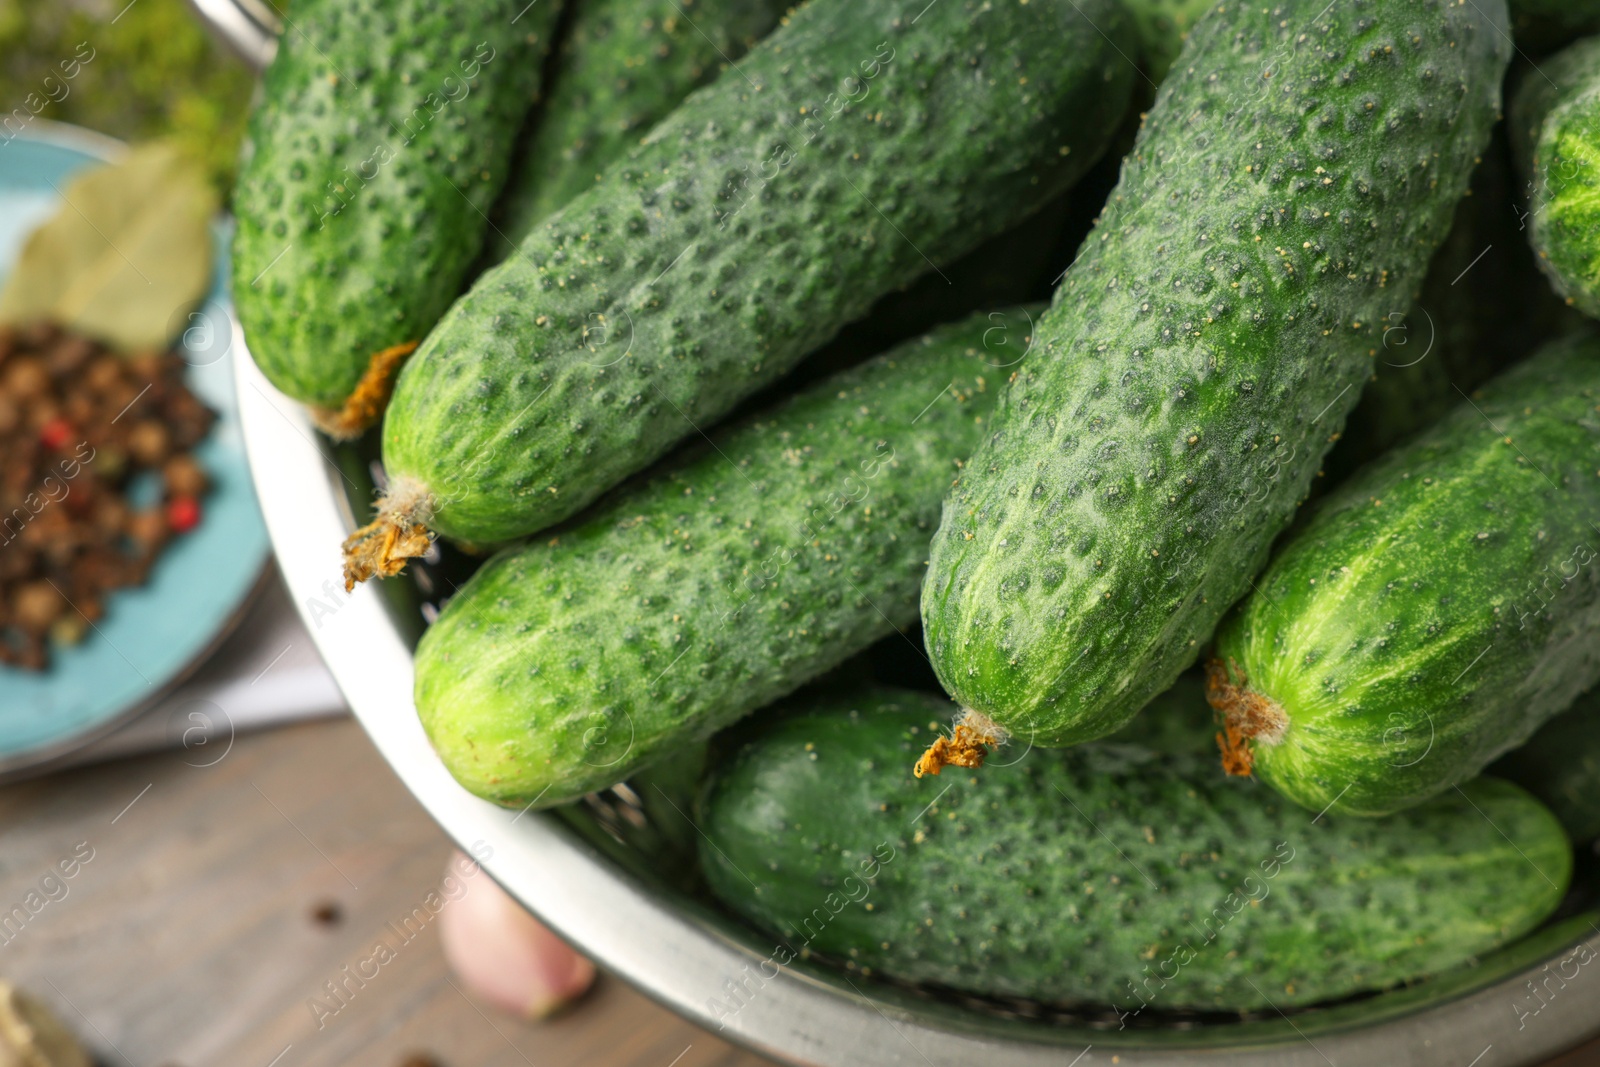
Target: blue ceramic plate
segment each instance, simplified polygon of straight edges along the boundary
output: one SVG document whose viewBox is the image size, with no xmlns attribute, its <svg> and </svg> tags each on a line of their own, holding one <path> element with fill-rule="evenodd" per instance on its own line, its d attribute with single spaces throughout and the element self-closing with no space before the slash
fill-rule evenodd
<svg viewBox="0 0 1600 1067">
<path fill-rule="evenodd" d="M 146 585 L 107 594 L 104 615 L 78 645 L 53 648 L 50 669 L 36 673 L 0 665 L 0 772 L 41 762 L 94 738 L 157 700 L 193 668 L 230 628 L 264 573 L 269 544 L 250 479 L 240 434 L 228 349 L 233 335 L 226 274 L 228 228 L 218 225 L 213 287 L 204 305 L 183 324 L 178 351 L 189 362 L 188 387 L 219 416 L 209 437 L 195 453 L 214 486 L 202 502 L 203 520 L 195 530 L 173 539 L 156 561 Z M 58 191 L 76 172 L 121 153 L 119 143 L 78 129 L 37 121 L 14 140 L 0 142 L 0 281 L 8 273 L 27 235 L 59 206 Z"/>
</svg>

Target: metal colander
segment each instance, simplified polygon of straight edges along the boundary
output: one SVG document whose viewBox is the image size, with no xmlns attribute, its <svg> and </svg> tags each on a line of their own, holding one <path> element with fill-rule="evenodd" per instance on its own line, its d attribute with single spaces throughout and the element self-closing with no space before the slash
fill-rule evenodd
<svg viewBox="0 0 1600 1067">
<path fill-rule="evenodd" d="M 411 581 L 390 580 L 343 593 L 339 544 L 368 511 L 377 472 L 373 456 L 318 436 L 299 406 L 276 391 L 257 370 L 235 324 L 231 344 L 243 429 L 260 503 L 285 580 L 314 640 L 365 730 L 405 784 L 458 844 L 475 855 L 501 886 L 584 953 L 655 1000 L 722 1036 L 784 1062 L 811 1067 L 861 1065 L 1037 1067 L 1114 1062 L 1139 1067 L 1229 1064 L 1322 1067 L 1380 1063 L 1488 1067 L 1538 1063 L 1600 1032 L 1600 915 L 1580 888 L 1563 914 L 1518 943 L 1451 974 L 1397 991 L 1284 1013 L 1149 1012 L 1127 1027 L 1107 1008 L 1053 1006 L 866 979 L 815 955 L 778 967 L 765 963 L 776 949 L 772 939 L 740 924 L 699 893 L 691 858 L 695 827 L 634 785 L 622 784 L 556 812 L 517 812 L 476 799 L 455 783 L 428 744 L 412 702 L 412 649 L 460 563 L 444 557 L 421 561 Z M 213 29 L 258 68 L 271 61 L 279 25 L 271 0 L 190 0 Z M 1580 857 L 1579 885 L 1595 884 L 1593 857 Z"/>
</svg>

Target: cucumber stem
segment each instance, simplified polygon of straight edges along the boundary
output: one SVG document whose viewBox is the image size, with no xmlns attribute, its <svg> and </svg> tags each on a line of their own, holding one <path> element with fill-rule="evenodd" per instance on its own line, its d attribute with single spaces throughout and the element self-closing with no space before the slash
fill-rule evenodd
<svg viewBox="0 0 1600 1067">
<path fill-rule="evenodd" d="M 399 366 L 419 346 L 419 341 L 413 340 L 381 350 L 372 355 L 360 381 L 339 409 L 311 406 L 310 415 L 317 428 L 336 440 L 351 440 L 358 436 L 381 415 L 388 402 Z"/>
<path fill-rule="evenodd" d="M 346 538 L 342 544 L 346 592 L 352 591 L 355 584 L 373 577 L 391 577 L 402 572 L 407 559 L 423 555 L 431 545 L 432 537 L 426 525 L 434 504 L 432 495 L 422 483 L 411 477 L 396 478 L 379 502 L 375 519 Z"/>
<path fill-rule="evenodd" d="M 938 776 L 943 768 L 951 765 L 974 769 L 982 766 L 990 748 L 999 746 L 1007 740 L 1007 732 L 990 718 L 972 709 L 963 709 L 954 724 L 950 737 L 938 737 L 921 756 L 914 767 L 915 777 L 920 778 L 927 774 Z"/>
<path fill-rule="evenodd" d="M 1219 715 L 1223 729 L 1216 736 L 1225 774 L 1248 777 L 1253 771 L 1254 754 L 1253 741 L 1271 745 L 1280 742 L 1288 726 L 1288 717 L 1281 705 L 1266 695 L 1248 688 L 1248 680 L 1242 667 L 1233 660 L 1227 666 L 1214 657 L 1207 665 L 1207 701 Z M 1231 679 L 1237 676 L 1237 685 Z"/>
</svg>

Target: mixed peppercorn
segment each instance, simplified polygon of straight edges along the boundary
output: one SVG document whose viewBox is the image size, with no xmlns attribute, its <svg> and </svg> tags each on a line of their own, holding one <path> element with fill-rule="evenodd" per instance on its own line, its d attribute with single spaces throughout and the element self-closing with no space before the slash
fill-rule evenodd
<svg viewBox="0 0 1600 1067">
<path fill-rule="evenodd" d="M 0 326 L 0 662 L 41 670 L 48 664 L 49 643 L 74 643 L 104 614 L 107 591 L 144 582 L 158 553 L 171 537 L 197 526 L 208 477 L 191 452 L 208 433 L 215 415 L 183 385 L 184 361 L 166 351 L 123 356 L 92 340 L 44 323 L 19 329 Z"/>
</svg>

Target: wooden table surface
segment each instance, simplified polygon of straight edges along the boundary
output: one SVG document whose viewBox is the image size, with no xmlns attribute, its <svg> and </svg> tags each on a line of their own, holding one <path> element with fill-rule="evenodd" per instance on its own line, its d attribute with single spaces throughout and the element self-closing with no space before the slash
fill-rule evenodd
<svg viewBox="0 0 1600 1067">
<path fill-rule="evenodd" d="M 369 954 L 388 924 L 408 915 L 439 883 L 451 848 L 444 835 L 392 775 L 352 720 L 339 719 L 239 737 L 225 757 L 181 750 L 64 773 L 0 789 L 0 912 L 22 905 L 28 920 L 0 927 L 0 973 L 52 1004 L 107 1067 L 397 1067 L 421 1053 L 445 1067 L 759 1067 L 768 1061 L 740 1052 L 608 979 L 574 1009 L 549 1022 L 526 1023 L 476 1002 L 459 988 L 445 964 L 434 924 L 426 925 L 341 1006 L 322 987 Z M 328 903 L 340 913 L 331 925 L 315 916 Z M 309 1006 L 319 996 L 335 1013 Z M 61 861 L 76 873 L 61 879 Z"/>
<path fill-rule="evenodd" d="M 352 720 L 338 719 L 239 737 L 225 755 L 179 750 L 60 774 L 0 789 L 0 911 L 14 917 L 0 929 L 0 976 L 17 982 L 55 1006 L 106 1067 L 395 1067 L 412 1062 L 458 1067 L 758 1067 L 769 1062 L 740 1051 L 651 1004 L 616 980 L 602 979 L 593 994 L 556 1020 L 528 1024 L 480 1004 L 458 987 L 444 962 L 435 927 L 427 924 L 342 1005 L 323 986 L 369 955 L 376 940 L 438 886 L 451 846 L 390 772 Z M 1560 1067 L 1600 1064 L 1599 1044 L 1557 1060 Z"/>
</svg>

